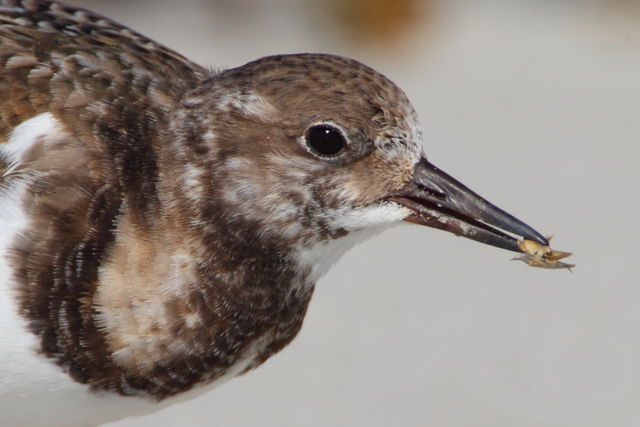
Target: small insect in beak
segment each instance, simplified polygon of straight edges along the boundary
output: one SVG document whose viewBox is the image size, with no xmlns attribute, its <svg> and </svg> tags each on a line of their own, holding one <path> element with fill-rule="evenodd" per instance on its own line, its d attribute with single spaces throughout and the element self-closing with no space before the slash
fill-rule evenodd
<svg viewBox="0 0 640 427">
<path fill-rule="evenodd" d="M 530 266 L 549 269 L 561 269 L 563 268 L 571 270 L 575 265 L 558 261 L 571 255 L 573 253 L 553 250 L 549 247 L 530 240 L 524 239 L 517 243 L 523 254 L 519 256 L 512 258 L 514 260 L 519 260 L 524 262 Z M 552 236 L 548 236 L 546 240 L 551 241 Z"/>
</svg>

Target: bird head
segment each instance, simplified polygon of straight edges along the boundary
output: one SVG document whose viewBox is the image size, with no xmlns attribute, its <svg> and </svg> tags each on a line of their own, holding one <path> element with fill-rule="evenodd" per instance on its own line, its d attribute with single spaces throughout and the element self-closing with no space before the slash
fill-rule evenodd
<svg viewBox="0 0 640 427">
<path fill-rule="evenodd" d="M 354 60 L 326 54 L 299 54 L 267 57 L 214 75 L 184 98 L 181 123 L 189 123 L 181 139 L 193 145 L 191 153 L 199 153 L 203 160 L 201 169 L 188 160 L 182 177 L 186 190 L 197 203 L 226 217 L 228 223 L 240 218 L 246 224 L 253 223 L 261 238 L 280 240 L 294 246 L 301 262 L 318 277 L 348 248 L 363 237 L 403 221 L 429 226 L 509 250 L 518 251 L 517 238 L 524 238 L 546 244 L 546 239 L 527 225 L 493 205 L 427 161 L 422 153 L 420 128 L 415 110 L 402 90 L 381 74 Z M 215 195 L 194 193 L 202 174 Z M 212 207 L 210 203 L 223 203 L 224 207 Z M 189 134 L 200 136 L 189 141 Z"/>
</svg>

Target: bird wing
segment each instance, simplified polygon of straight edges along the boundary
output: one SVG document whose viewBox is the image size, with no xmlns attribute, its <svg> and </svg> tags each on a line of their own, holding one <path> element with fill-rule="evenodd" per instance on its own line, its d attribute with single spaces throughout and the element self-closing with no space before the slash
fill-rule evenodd
<svg viewBox="0 0 640 427">
<path fill-rule="evenodd" d="M 159 149 L 166 142 L 171 113 L 187 91 L 205 77 L 207 71 L 178 54 L 121 25 L 91 12 L 57 2 L 38 0 L 0 0 L 0 274 L 0 300 L 8 302 L 6 307 L 0 305 L 0 324 L 21 327 L 26 320 L 41 353 L 68 372 L 79 382 L 92 385 L 100 381 L 88 374 L 118 372 L 102 344 L 104 338 L 95 318 L 96 309 L 92 299 L 98 287 L 98 271 L 115 242 L 120 219 L 125 215 L 141 228 L 152 222 L 158 205 Z M 27 360 L 30 354 L 36 365 L 46 360 L 32 354 L 35 341 L 17 360 Z M 0 385 L 4 378 L 14 379 L 10 366 L 0 372 Z M 0 340 L 0 353 L 12 346 Z M 29 383 L 38 384 L 38 378 L 27 375 Z M 13 308 L 19 304 L 20 320 Z M 37 376 L 38 369 L 24 368 Z"/>
<path fill-rule="evenodd" d="M 76 122 L 76 129 L 68 129 L 92 138 L 91 129 L 86 129 L 87 123 L 94 123 L 96 119 L 109 113 L 119 114 L 124 110 L 148 111 L 152 115 L 160 115 L 178 101 L 187 89 L 206 74 L 204 68 L 188 60 L 181 55 L 107 18 L 84 9 L 54 1 L 34 0 L 0 0 L 0 108 L 0 142 L 19 124 L 31 117 L 46 112 L 51 113 L 70 127 Z M 79 116 L 86 120 L 78 121 Z"/>
</svg>

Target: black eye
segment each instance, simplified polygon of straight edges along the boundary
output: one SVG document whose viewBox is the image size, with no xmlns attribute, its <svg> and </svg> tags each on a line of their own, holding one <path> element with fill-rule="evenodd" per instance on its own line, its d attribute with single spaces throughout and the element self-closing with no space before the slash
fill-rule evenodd
<svg viewBox="0 0 640 427">
<path fill-rule="evenodd" d="M 308 145 L 312 150 L 323 156 L 332 156 L 341 152 L 346 144 L 342 133 L 337 129 L 329 125 L 316 125 L 309 128 L 306 136 Z"/>
</svg>

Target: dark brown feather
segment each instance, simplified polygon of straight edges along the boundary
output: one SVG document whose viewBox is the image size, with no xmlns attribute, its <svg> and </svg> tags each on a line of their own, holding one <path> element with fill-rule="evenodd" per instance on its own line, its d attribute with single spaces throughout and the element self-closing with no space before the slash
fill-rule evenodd
<svg viewBox="0 0 640 427">
<path fill-rule="evenodd" d="M 218 378 L 245 358 L 247 370 L 258 365 L 293 339 L 300 328 L 314 287 L 308 266 L 298 265 L 297 254 L 315 244 L 346 236 L 349 230 L 332 224 L 347 210 L 368 206 L 408 182 L 419 152 L 416 116 L 405 95 L 388 79 L 356 61 L 331 55 L 285 55 L 266 58 L 213 75 L 172 51 L 97 14 L 56 2 L 0 0 L 0 142 L 20 123 L 42 113 L 51 113 L 63 126 L 58 132 L 37 142 L 19 167 L 19 172 L 35 178 L 23 203 L 30 219 L 29 230 L 15 243 L 14 257 L 21 312 L 41 341 L 41 351 L 79 382 L 125 395 L 142 394 L 161 399 Z M 318 121 L 332 120 L 350 135 L 350 146 L 333 162 L 312 156 L 301 142 L 307 128 Z"/>
</svg>

